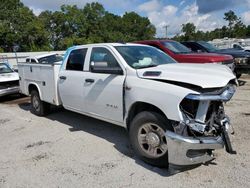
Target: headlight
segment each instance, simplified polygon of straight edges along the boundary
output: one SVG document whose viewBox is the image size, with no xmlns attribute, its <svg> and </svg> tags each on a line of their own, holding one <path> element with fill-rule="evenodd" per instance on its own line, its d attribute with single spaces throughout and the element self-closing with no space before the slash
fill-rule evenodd
<svg viewBox="0 0 250 188">
<path fill-rule="evenodd" d="M 236 64 L 247 64 L 248 58 L 235 58 L 234 60 Z"/>
<path fill-rule="evenodd" d="M 210 94 L 212 93 L 205 94 L 207 93 L 196 95 L 198 94 L 190 94 L 185 97 L 185 98 L 193 100 L 204 101 L 210 100 L 211 101 L 225 101 L 225 102 L 230 100 L 236 91 L 236 86 L 234 85 L 228 85 L 224 90 L 222 93 L 218 94 Z"/>
</svg>

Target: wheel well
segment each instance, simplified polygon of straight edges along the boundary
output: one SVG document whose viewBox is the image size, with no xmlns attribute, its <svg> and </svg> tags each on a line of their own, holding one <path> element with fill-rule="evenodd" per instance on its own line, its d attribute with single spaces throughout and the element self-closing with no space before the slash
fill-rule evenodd
<svg viewBox="0 0 250 188">
<path fill-rule="evenodd" d="M 30 84 L 28 88 L 29 92 L 30 95 L 32 93 L 30 92 L 34 90 L 38 92 L 39 92 L 37 86 L 33 84 Z"/>
<path fill-rule="evenodd" d="M 129 114 L 126 120 L 127 129 L 129 130 L 130 124 L 134 117 L 139 113 L 143 111 L 148 111 L 155 112 L 160 114 L 165 118 L 167 119 L 166 115 L 157 107 L 151 104 L 142 102 L 135 102 L 137 103 L 133 104 L 129 111 Z"/>
</svg>

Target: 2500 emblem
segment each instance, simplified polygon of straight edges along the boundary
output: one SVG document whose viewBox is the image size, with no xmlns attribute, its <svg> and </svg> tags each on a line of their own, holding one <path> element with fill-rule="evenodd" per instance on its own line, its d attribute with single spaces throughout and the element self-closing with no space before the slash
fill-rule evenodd
<svg viewBox="0 0 250 188">
<path fill-rule="evenodd" d="M 106 104 L 106 107 L 109 107 L 117 109 L 119 107 L 116 105 L 110 104 Z"/>
</svg>

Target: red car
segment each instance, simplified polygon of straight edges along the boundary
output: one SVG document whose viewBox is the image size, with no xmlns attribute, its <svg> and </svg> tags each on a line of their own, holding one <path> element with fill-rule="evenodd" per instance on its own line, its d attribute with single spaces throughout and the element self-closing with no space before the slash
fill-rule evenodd
<svg viewBox="0 0 250 188">
<path fill-rule="evenodd" d="M 145 41 L 138 41 L 134 43 L 136 43 L 149 45 L 157 48 L 161 50 L 173 58 L 178 62 L 183 63 L 215 63 L 224 64 L 226 65 L 233 70 L 234 70 L 234 64 L 233 57 L 230 55 L 224 55 L 213 53 L 195 53 L 193 52 L 188 48 L 182 44 L 178 42 L 171 40 L 149 40 Z"/>
</svg>

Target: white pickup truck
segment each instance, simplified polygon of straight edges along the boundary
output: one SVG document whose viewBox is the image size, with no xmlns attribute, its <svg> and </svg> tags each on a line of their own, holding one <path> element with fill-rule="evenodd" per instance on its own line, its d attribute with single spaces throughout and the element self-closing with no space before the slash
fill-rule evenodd
<svg viewBox="0 0 250 188">
<path fill-rule="evenodd" d="M 8 95 L 15 94 L 19 93 L 19 78 L 18 73 L 13 70 L 9 65 L 8 63 L 1 63 L 0 61 L 0 97 Z"/>
<path fill-rule="evenodd" d="M 31 109 L 34 114 L 42 116 L 48 112 L 50 105 L 61 105 L 66 109 L 109 122 L 124 127 L 128 130 L 131 143 L 135 153 L 145 161 L 154 165 L 164 167 L 170 164 L 177 165 L 190 165 L 203 163 L 213 159 L 212 151 L 225 146 L 229 154 L 233 152 L 228 134 L 229 126 L 229 118 L 224 114 L 223 102 L 229 101 L 235 92 L 236 79 L 231 70 L 223 65 L 214 65 L 180 64 L 167 55 L 156 48 L 144 45 L 136 44 L 108 43 L 110 44 L 92 44 L 72 47 L 67 50 L 62 64 L 54 63 L 55 64 L 26 63 L 18 64 L 21 93 L 31 96 Z"/>
</svg>

